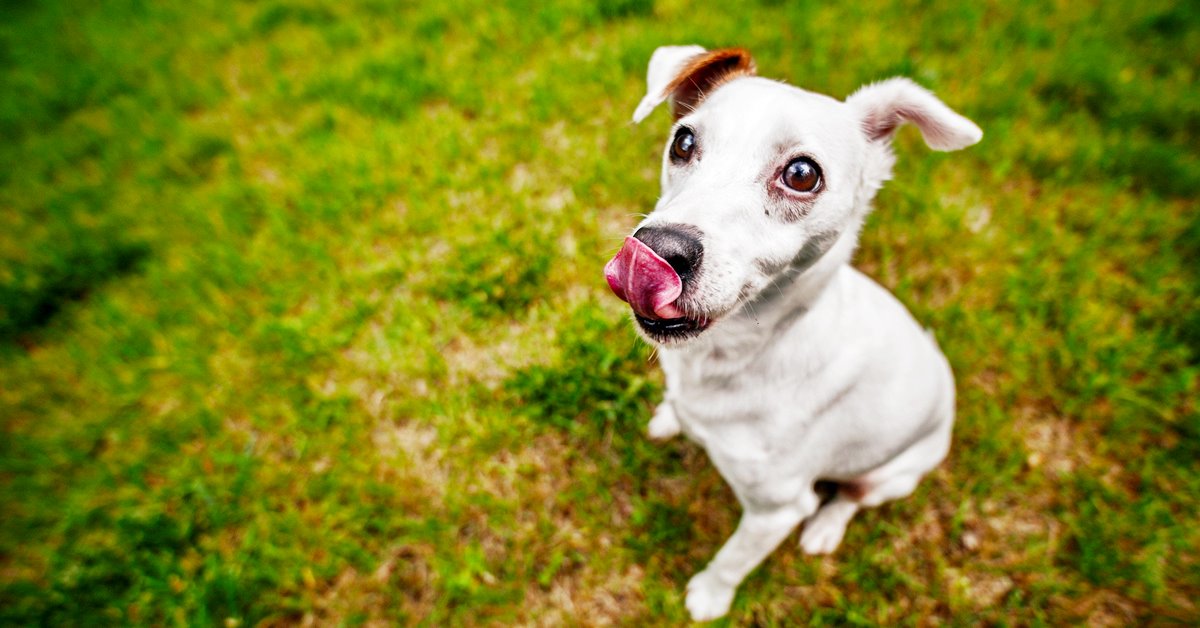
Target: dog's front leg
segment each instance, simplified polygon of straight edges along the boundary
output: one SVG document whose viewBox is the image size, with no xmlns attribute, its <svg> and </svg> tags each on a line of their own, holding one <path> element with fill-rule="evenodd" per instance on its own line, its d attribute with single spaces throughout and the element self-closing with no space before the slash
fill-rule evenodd
<svg viewBox="0 0 1200 628">
<path fill-rule="evenodd" d="M 663 440 L 671 438 L 681 433 L 681 426 L 674 407 L 675 392 L 678 388 L 675 376 L 676 371 L 664 360 L 663 365 L 665 384 L 664 399 L 656 408 L 653 416 L 647 427 L 647 431 L 650 438 L 656 440 Z"/>
<path fill-rule="evenodd" d="M 680 433 L 681 427 L 670 398 L 666 398 L 657 406 L 653 416 L 648 425 L 647 431 L 650 438 L 656 440 L 663 440 L 671 438 Z"/>
<path fill-rule="evenodd" d="M 736 530 L 705 569 L 694 576 L 687 585 L 686 604 L 693 621 L 707 621 L 723 616 L 728 612 L 737 587 L 745 577 L 795 529 L 801 521 L 814 511 L 817 503 L 815 495 L 809 500 L 769 510 L 746 510 Z"/>
</svg>

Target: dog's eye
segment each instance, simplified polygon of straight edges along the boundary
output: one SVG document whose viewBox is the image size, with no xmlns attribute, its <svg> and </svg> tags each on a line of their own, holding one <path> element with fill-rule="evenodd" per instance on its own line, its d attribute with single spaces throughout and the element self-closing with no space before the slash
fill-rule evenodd
<svg viewBox="0 0 1200 628">
<path fill-rule="evenodd" d="M 671 156 L 673 161 L 680 162 L 686 162 L 691 158 L 695 145 L 695 137 L 693 132 L 686 127 L 682 127 L 677 131 L 671 147 Z"/>
<path fill-rule="evenodd" d="M 807 158 L 799 158 L 789 163 L 782 174 L 782 179 L 785 185 L 794 190 L 802 192 L 814 192 L 821 184 L 821 173 L 819 167 L 811 160 Z"/>
</svg>

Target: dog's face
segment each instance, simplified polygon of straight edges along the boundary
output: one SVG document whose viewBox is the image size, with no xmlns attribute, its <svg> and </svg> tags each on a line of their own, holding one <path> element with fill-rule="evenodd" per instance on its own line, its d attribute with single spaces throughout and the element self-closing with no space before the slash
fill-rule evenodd
<svg viewBox="0 0 1200 628">
<path fill-rule="evenodd" d="M 648 75 L 649 92 L 633 117 L 637 122 L 663 101 L 671 98 L 676 119 L 665 145 L 661 178 L 662 194 L 655 208 L 606 267 L 606 277 L 615 294 L 630 303 L 641 331 L 652 341 L 673 345 L 697 337 L 754 298 L 784 275 L 802 275 L 846 235 L 853 240 L 876 191 L 890 175 L 892 160 L 889 144 L 893 130 L 905 120 L 916 123 L 932 147 L 950 151 L 976 142 L 982 134 L 974 124 L 948 109 L 932 95 L 903 78 L 866 87 L 844 102 L 755 76 L 749 56 L 741 50 L 704 51 L 697 47 L 666 47 L 655 52 Z"/>
</svg>

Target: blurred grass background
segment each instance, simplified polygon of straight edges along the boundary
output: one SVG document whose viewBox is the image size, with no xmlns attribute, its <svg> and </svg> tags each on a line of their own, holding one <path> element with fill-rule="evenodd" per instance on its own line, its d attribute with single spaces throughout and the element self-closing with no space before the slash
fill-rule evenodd
<svg viewBox="0 0 1200 628">
<path fill-rule="evenodd" d="M 667 114 L 630 126 L 650 53 L 661 44 L 743 45 L 755 52 L 761 73 L 842 98 L 862 83 L 898 74 L 912 76 L 985 129 L 984 143 L 958 154 L 931 154 L 912 130 L 899 134 L 896 179 L 880 194 L 856 263 L 895 293 L 937 334 L 959 377 L 959 418 L 952 457 L 910 499 L 859 516 L 836 556 L 813 560 L 788 541 L 741 587 L 729 624 L 1117 624 L 1197 622 L 1200 593 L 1200 275 L 1200 92 L 1200 15 L 1194 2 L 908 2 L 893 4 L 778 2 L 700 9 L 678 0 L 574 2 L 104 2 L 13 0 L 0 5 L 0 619 L 11 625 L 382 623 L 682 623 L 682 587 L 733 530 L 739 510 L 699 449 L 682 441 L 655 447 L 641 435 L 662 379 L 599 277 L 602 264 L 654 200 Z"/>
</svg>

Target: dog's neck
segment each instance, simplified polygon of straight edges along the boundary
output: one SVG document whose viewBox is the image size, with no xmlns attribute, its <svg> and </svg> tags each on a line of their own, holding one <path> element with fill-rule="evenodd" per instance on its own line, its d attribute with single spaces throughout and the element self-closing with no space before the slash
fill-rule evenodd
<svg viewBox="0 0 1200 628">
<path fill-rule="evenodd" d="M 846 230 L 824 239 L 814 238 L 788 267 L 752 299 L 748 301 L 696 341 L 680 349 L 684 353 L 700 352 L 707 354 L 715 350 L 727 355 L 749 355 L 753 354 L 805 316 L 836 280 L 842 267 L 848 263 L 857 244 L 860 223 L 850 225 Z"/>
</svg>

